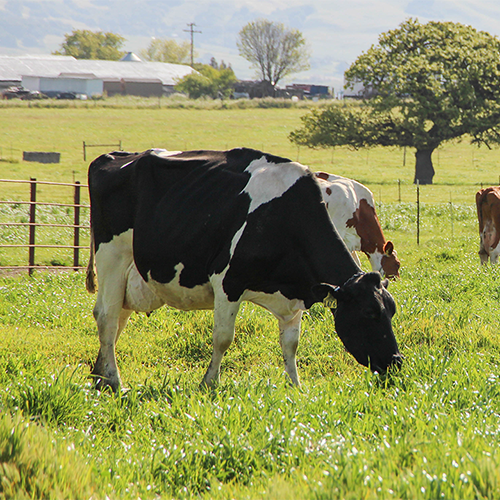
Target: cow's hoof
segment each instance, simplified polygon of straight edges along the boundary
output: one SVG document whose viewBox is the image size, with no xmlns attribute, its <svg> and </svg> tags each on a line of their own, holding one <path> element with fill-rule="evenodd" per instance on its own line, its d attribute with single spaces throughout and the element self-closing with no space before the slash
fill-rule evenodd
<svg viewBox="0 0 500 500">
<path fill-rule="evenodd" d="M 99 391 L 105 391 L 110 390 L 115 393 L 119 392 L 120 388 L 120 381 L 115 379 L 109 378 L 96 374 L 92 373 L 91 376 L 93 380 L 94 384 L 94 388 Z"/>
</svg>

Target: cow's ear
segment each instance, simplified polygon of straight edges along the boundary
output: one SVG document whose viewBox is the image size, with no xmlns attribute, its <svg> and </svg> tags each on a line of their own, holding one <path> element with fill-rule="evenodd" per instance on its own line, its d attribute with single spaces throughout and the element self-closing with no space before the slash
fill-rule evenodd
<svg viewBox="0 0 500 500">
<path fill-rule="evenodd" d="M 326 283 L 323 283 L 312 286 L 312 292 L 317 302 L 321 302 L 326 306 L 324 307 L 335 308 L 336 306 L 336 301 L 341 298 L 342 294 L 340 287 L 331 285 Z"/>
<path fill-rule="evenodd" d="M 389 256 L 393 254 L 394 248 L 393 242 L 389 240 L 389 241 L 386 242 L 383 249 L 384 253 Z"/>
<path fill-rule="evenodd" d="M 383 287 L 386 289 L 388 289 L 389 282 L 389 278 L 388 280 L 387 278 L 383 280 L 382 283 Z"/>
</svg>

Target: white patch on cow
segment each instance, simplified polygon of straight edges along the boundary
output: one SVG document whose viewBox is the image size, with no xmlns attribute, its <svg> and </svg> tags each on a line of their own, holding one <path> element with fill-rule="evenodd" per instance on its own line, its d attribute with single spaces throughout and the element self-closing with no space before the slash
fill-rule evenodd
<svg viewBox="0 0 500 500">
<path fill-rule="evenodd" d="M 167 158 L 181 153 L 181 151 L 171 151 L 163 149 L 155 148 L 151 150 L 151 153 L 154 154 L 159 157 L 163 158 Z"/>
<path fill-rule="evenodd" d="M 347 227 L 346 222 L 353 217 L 353 215 L 359 207 L 359 200 L 351 180 L 330 174 L 328 180 L 317 178 L 328 213 L 335 227 L 349 250 L 352 252 L 361 250 L 361 244 L 359 236 L 354 227 Z"/>
<path fill-rule="evenodd" d="M 235 234 L 231 242 L 230 251 L 230 259 L 233 256 L 237 245 L 246 227 L 246 221 L 242 226 Z"/>
<path fill-rule="evenodd" d="M 163 149 L 157 148 L 153 148 L 150 150 L 152 155 L 153 154 L 161 158 L 167 158 L 181 153 L 181 151 L 170 151 Z M 121 166 L 120 169 L 122 169 L 128 166 L 133 163 L 135 159 Z"/>
<path fill-rule="evenodd" d="M 113 236 L 112 240 L 108 242 L 100 244 L 95 256 L 96 264 L 98 271 L 98 280 L 105 277 L 103 275 L 113 274 L 125 277 L 128 269 L 133 260 L 132 248 L 133 230 L 130 229 L 120 234 Z"/>
<path fill-rule="evenodd" d="M 261 205 L 281 196 L 300 178 L 304 176 L 309 172 L 308 168 L 298 163 L 293 162 L 285 163 L 271 163 L 263 156 L 262 158 L 252 161 L 245 171 L 251 174 L 251 178 L 242 192 L 247 193 L 250 197 L 251 201 L 249 209 L 249 214 Z"/>
<path fill-rule="evenodd" d="M 212 286 L 210 282 L 190 288 L 184 287 L 180 285 L 180 278 L 184 267 L 184 263 L 178 263 L 175 267 L 176 273 L 174 279 L 168 283 L 161 283 L 156 281 L 151 277 L 151 273 L 148 274 L 148 284 L 152 289 L 161 299 L 164 303 L 181 310 L 213 309 L 214 305 L 214 294 Z"/>
<path fill-rule="evenodd" d="M 127 282 L 125 296 L 124 307 L 135 311 L 150 312 L 161 307 L 165 304 L 161 299 L 144 280 L 137 269 L 134 262 L 132 262 L 127 273 Z"/>
<path fill-rule="evenodd" d="M 119 303 L 121 307 L 135 311 L 149 312 L 162 306 L 163 302 L 159 298 L 148 286 L 139 273 L 134 263 L 132 247 L 133 229 L 129 230 L 113 237 L 112 241 L 105 243 L 101 243 L 95 257 L 99 282 L 105 285 L 104 289 L 100 285 L 99 290 L 101 294 L 103 307 L 107 309 Z"/>
<path fill-rule="evenodd" d="M 248 301 L 263 307 L 272 313 L 281 321 L 289 321 L 300 311 L 305 311 L 306 309 L 304 302 L 298 299 L 287 299 L 282 293 L 278 291 L 272 294 L 248 290 L 245 290 L 241 299 L 243 301 Z"/>
<path fill-rule="evenodd" d="M 375 251 L 375 252 L 369 255 L 369 260 L 373 271 L 378 271 L 383 275 L 384 275 L 384 271 L 382 265 L 382 259 L 384 255 L 377 251 Z"/>
<path fill-rule="evenodd" d="M 498 263 L 498 259 L 500 255 L 500 241 L 499 243 L 495 248 L 491 247 L 488 250 L 488 252 L 490 259 L 491 264 L 496 264 Z"/>
</svg>

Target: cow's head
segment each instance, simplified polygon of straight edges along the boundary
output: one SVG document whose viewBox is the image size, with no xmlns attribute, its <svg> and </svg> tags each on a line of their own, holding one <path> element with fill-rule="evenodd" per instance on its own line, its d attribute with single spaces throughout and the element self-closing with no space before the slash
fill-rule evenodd
<svg viewBox="0 0 500 500">
<path fill-rule="evenodd" d="M 395 250 L 392 241 L 387 241 L 384 246 L 383 251 L 381 262 L 381 266 L 383 270 L 385 277 L 390 278 L 394 278 L 399 277 L 400 262 L 398 258 Z"/>
<path fill-rule="evenodd" d="M 384 374 L 390 366 L 399 367 L 402 362 L 397 343 L 393 333 L 391 321 L 396 309 L 395 303 L 391 295 L 387 290 L 388 280 L 382 281 L 379 272 L 357 274 L 340 287 L 324 284 L 317 285 L 312 289 L 318 299 L 327 301 L 331 299 L 337 303 L 332 309 L 335 318 L 336 330 L 345 347 L 361 365 L 369 366 L 371 370 Z"/>
</svg>

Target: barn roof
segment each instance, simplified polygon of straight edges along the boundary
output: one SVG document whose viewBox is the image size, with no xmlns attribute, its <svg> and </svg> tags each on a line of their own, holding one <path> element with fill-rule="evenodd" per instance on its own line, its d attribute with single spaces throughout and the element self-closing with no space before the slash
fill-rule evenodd
<svg viewBox="0 0 500 500">
<path fill-rule="evenodd" d="M 22 76 L 57 77 L 64 74 L 81 75 L 93 74 L 96 78 L 105 80 L 114 79 L 126 79 L 145 80 L 156 79 L 161 81 L 163 85 L 175 85 L 177 80 L 194 71 L 190 66 L 160 62 L 128 61 L 84 60 L 66 56 L 48 56 L 23 56 L 19 57 L 5 56 L 0 56 L 0 81 L 17 81 L 21 82 Z"/>
</svg>

